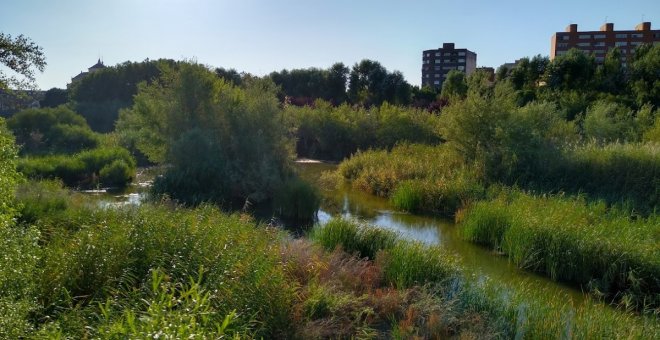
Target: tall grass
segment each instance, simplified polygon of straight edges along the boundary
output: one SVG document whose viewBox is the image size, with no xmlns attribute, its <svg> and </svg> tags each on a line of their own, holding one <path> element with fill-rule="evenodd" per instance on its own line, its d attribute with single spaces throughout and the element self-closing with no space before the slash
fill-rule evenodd
<svg viewBox="0 0 660 340">
<path fill-rule="evenodd" d="M 550 165 L 544 173 L 539 174 L 537 185 L 547 189 L 587 193 L 591 196 L 605 199 L 610 202 L 625 202 L 632 203 L 632 207 L 645 213 L 653 212 L 660 203 L 660 144 L 654 143 L 637 144 L 633 143 L 624 144 L 614 143 L 603 146 L 593 143 L 587 145 L 570 147 L 563 151 L 560 161 Z"/>
<path fill-rule="evenodd" d="M 59 328 L 68 329 L 76 337 L 93 337 L 102 335 L 101 330 L 113 328 L 114 324 L 128 326 L 131 315 L 153 315 L 156 305 L 144 304 L 140 301 L 156 299 L 157 304 L 164 303 L 158 295 L 154 297 L 149 280 L 154 270 L 162 271 L 166 284 L 166 296 L 173 294 L 185 300 L 185 292 L 191 289 L 190 278 L 194 278 L 194 285 L 206 302 L 198 301 L 189 308 L 211 308 L 213 312 L 203 313 L 206 320 L 197 320 L 200 333 L 212 336 L 227 315 L 236 310 L 237 316 L 232 322 L 234 332 L 258 336 L 271 337 L 287 333 L 291 326 L 289 316 L 293 290 L 285 280 L 279 261 L 279 235 L 274 231 L 255 228 L 254 223 L 239 216 L 228 216 L 211 207 L 203 207 L 193 210 L 182 209 L 171 211 L 165 207 L 145 207 L 135 210 L 83 210 L 71 213 L 67 218 L 68 223 L 60 221 L 60 232 L 53 235 L 45 247 L 38 287 L 38 299 Z M 184 301 L 180 307 L 173 308 L 162 322 L 144 325 L 159 328 L 169 321 L 176 323 L 169 336 L 177 336 L 179 327 L 189 327 L 192 315 L 179 315 L 177 309 L 186 306 Z M 90 324 L 89 314 L 100 312 L 96 306 L 108 302 L 113 306 L 113 317 Z M 129 333 L 128 337 L 139 336 L 141 327 Z M 55 327 L 43 324 L 42 328 Z"/>
<path fill-rule="evenodd" d="M 88 187 L 97 185 L 112 186 L 124 186 L 130 183 L 134 177 L 136 168 L 135 161 L 128 151 L 122 148 L 99 148 L 80 152 L 74 155 L 55 155 L 40 157 L 28 157 L 20 159 L 17 169 L 27 177 L 33 179 L 59 179 L 67 185 L 74 187 L 79 186 Z"/>
<path fill-rule="evenodd" d="M 609 208 L 603 203 L 588 203 L 584 199 L 558 196 L 536 196 L 515 192 L 490 201 L 479 202 L 471 207 L 462 218 L 461 232 L 465 239 L 492 247 L 507 254 L 513 263 L 522 268 L 543 273 L 556 280 L 576 283 L 598 294 L 614 299 L 628 307 L 657 312 L 660 307 L 660 218 L 654 214 L 646 218 L 631 218 L 624 212 L 615 208 Z"/>
<path fill-rule="evenodd" d="M 344 179 L 348 180 L 354 188 L 383 197 L 390 197 L 394 206 L 400 209 L 412 212 L 437 213 L 446 216 L 453 216 L 458 209 L 484 196 L 485 190 L 483 183 L 477 169 L 464 167 L 462 158 L 454 151 L 444 145 L 436 146 L 412 145 L 400 145 L 395 147 L 390 151 L 370 151 L 356 154 L 340 164 L 338 171 Z"/>
<path fill-rule="evenodd" d="M 637 339 L 652 338 L 660 336 L 660 324 L 655 316 L 642 317 L 610 308 L 600 303 L 588 302 L 580 306 L 573 306 L 568 298 L 553 295 L 546 292 L 533 290 L 528 286 L 508 287 L 489 280 L 477 279 L 466 274 L 455 258 L 441 249 L 403 240 L 397 239 L 393 246 L 389 244 L 378 252 L 376 263 L 382 267 L 385 282 L 403 289 L 425 283 L 431 285 L 435 301 L 442 309 L 449 310 L 453 316 L 466 317 L 478 315 L 492 327 L 489 332 L 476 336 L 485 337 L 514 338 L 625 338 Z M 354 222 L 334 220 L 321 229 L 329 227 L 329 231 L 316 233 L 314 240 L 325 247 L 334 244 L 351 249 L 350 239 L 343 235 L 359 234 L 361 229 L 369 228 Z M 406 334 L 406 324 L 400 323 L 394 328 L 394 334 Z M 375 240 L 373 248 L 378 248 L 379 241 Z M 369 242 L 364 237 L 361 242 Z"/>
</svg>

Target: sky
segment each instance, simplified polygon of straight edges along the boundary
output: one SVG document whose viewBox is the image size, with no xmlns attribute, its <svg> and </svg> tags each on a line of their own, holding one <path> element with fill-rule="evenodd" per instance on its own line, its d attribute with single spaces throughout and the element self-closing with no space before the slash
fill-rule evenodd
<svg viewBox="0 0 660 340">
<path fill-rule="evenodd" d="M 108 67 L 127 61 L 166 58 L 181 60 L 186 59 L 216 67 L 232 68 L 260 76 L 284 69 L 316 67 L 325 69 L 338 61 L 350 66 L 363 59 L 377 60 L 390 71 L 399 70 L 412 85 L 419 85 L 421 80 L 422 50 L 439 48 L 445 42 L 454 42 L 457 48 L 466 48 L 477 53 L 477 65 L 495 67 L 525 56 L 550 55 L 550 37 L 572 23 L 578 24 L 578 30 L 597 30 L 604 22 L 613 22 L 615 29 L 628 30 L 643 21 L 652 21 L 652 29 L 660 29 L 660 0 L 543 1 L 475 0 L 471 1 L 419 0 L 398 1 L 376 0 L 144 0 L 0 0 L 0 32 L 14 36 L 23 34 L 43 48 L 47 63 L 45 71 L 37 75 L 37 86 L 44 90 L 54 87 L 64 88 L 71 78 L 94 64 L 100 57 Z"/>
</svg>

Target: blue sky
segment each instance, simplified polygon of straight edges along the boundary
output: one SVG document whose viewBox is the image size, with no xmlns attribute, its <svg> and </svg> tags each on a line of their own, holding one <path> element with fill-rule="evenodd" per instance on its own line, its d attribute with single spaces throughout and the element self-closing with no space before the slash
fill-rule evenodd
<svg viewBox="0 0 660 340">
<path fill-rule="evenodd" d="M 48 64 L 44 73 L 38 75 L 37 83 L 40 88 L 65 87 L 72 77 L 95 63 L 101 56 L 106 65 L 157 58 L 194 59 L 201 63 L 244 71 L 259 75 L 286 68 L 327 67 L 339 60 L 350 66 L 364 58 L 377 60 L 390 70 L 401 70 L 408 81 L 416 85 L 420 83 L 422 50 L 436 48 L 444 42 L 454 42 L 458 48 L 467 48 L 477 53 L 477 66 L 497 66 L 524 56 L 549 55 L 550 38 L 555 31 L 562 31 L 569 23 L 577 23 L 580 30 L 596 30 L 606 21 L 615 23 L 615 29 L 631 29 L 642 20 L 651 21 L 654 29 L 660 28 L 660 0 L 548 1 L 473 1 L 303 0 L 235 0 L 114 0 L 110 1 L 82 0 L 0 0 L 0 32 L 13 35 L 24 34 L 43 47 Z"/>
</svg>

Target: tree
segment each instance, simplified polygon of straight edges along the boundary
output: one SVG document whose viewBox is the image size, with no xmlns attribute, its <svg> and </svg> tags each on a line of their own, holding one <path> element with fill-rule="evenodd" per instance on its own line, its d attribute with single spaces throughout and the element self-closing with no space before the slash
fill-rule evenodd
<svg viewBox="0 0 660 340">
<path fill-rule="evenodd" d="M 0 33 L 0 65 L 1 63 L 18 75 L 8 76 L 0 69 L 0 90 L 7 90 L 11 88 L 20 89 L 34 88 L 35 76 L 35 70 L 42 71 L 45 69 L 46 63 L 42 48 L 37 45 L 28 38 L 22 35 L 15 38 L 8 34 Z"/>
<path fill-rule="evenodd" d="M 401 73 L 397 71 L 390 73 L 379 62 L 365 59 L 353 66 L 349 78 L 349 85 L 348 94 L 349 100 L 353 103 L 368 106 L 374 105 L 378 106 L 386 101 L 393 104 L 402 105 L 406 105 L 411 102 L 412 92 L 412 87 L 406 82 Z"/>
<path fill-rule="evenodd" d="M 52 88 L 45 92 L 44 97 L 40 102 L 40 107 L 49 107 L 53 108 L 68 103 L 68 92 L 66 89 Z"/>
<path fill-rule="evenodd" d="M 467 95 L 468 87 L 465 76 L 464 72 L 456 70 L 452 70 L 447 73 L 447 76 L 443 83 L 441 94 L 441 98 L 446 99 L 463 99 Z"/>
<path fill-rule="evenodd" d="M 632 93 L 638 106 L 650 103 L 656 107 L 660 106 L 660 45 L 654 45 L 646 44 L 638 47 L 635 51 L 630 67 L 630 84 Z"/>
<path fill-rule="evenodd" d="M 571 49 L 566 54 L 556 57 L 547 67 L 546 72 L 547 84 L 549 88 L 559 91 L 568 91 L 575 90 L 583 92 L 587 92 L 593 90 L 596 70 L 596 63 L 593 55 L 588 55 L 581 51 L 576 49 Z"/>
<path fill-rule="evenodd" d="M 155 190 L 187 203 L 195 204 L 206 201 L 219 202 L 258 202 L 271 198 L 290 174 L 291 145 L 287 139 L 281 119 L 281 113 L 276 96 L 276 86 L 268 80 L 258 79 L 244 80 L 244 88 L 235 87 L 220 78 L 213 72 L 198 64 L 182 63 L 176 68 L 164 68 L 162 78 L 151 84 L 141 83 L 132 108 L 121 111 L 117 129 L 122 136 L 133 140 L 138 149 L 148 156 L 151 161 L 171 165 L 166 174 L 155 183 Z"/>
<path fill-rule="evenodd" d="M 617 46 L 608 52 L 604 60 L 602 65 L 598 67 L 596 77 L 597 77 L 598 85 L 600 91 L 616 95 L 620 94 L 626 90 L 626 73 L 621 60 L 622 56 L 621 52 Z"/>
</svg>

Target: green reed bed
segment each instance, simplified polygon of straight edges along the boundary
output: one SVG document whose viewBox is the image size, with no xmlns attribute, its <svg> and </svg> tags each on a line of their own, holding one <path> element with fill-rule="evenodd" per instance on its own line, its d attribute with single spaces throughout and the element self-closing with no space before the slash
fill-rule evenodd
<svg viewBox="0 0 660 340">
<path fill-rule="evenodd" d="M 462 217 L 461 231 L 465 239 L 492 247 L 506 254 L 519 267 L 546 274 L 553 279 L 580 284 L 586 289 L 615 300 L 629 307 L 657 313 L 660 303 L 660 219 L 654 214 L 646 218 L 632 218 L 626 213 L 614 208 L 609 208 L 603 203 L 588 203 L 582 198 L 555 196 L 535 196 L 518 192 L 514 192 L 489 201 L 480 202 L 472 206 Z"/>
<path fill-rule="evenodd" d="M 48 336 L 61 333 L 75 337 L 101 337 L 110 336 L 133 337 L 151 334 L 149 330 L 174 337 L 191 335 L 179 330 L 189 328 L 197 331 L 198 336 L 215 337 L 220 331 L 259 337 L 275 337 L 290 331 L 290 304 L 293 292 L 279 264 L 279 232 L 256 227 L 253 222 L 237 215 L 229 216 L 212 207 L 202 207 L 194 210 L 144 206 L 133 210 L 81 210 L 69 212 L 65 221 L 59 218 L 41 220 L 38 227 L 47 229 L 56 223 L 59 232 L 50 232 L 50 238 L 42 249 L 36 292 L 37 300 L 42 307 L 38 319 L 45 322 L 37 326 Z M 218 328 L 233 311 L 229 329 Z M 190 302 L 191 297 L 204 300 Z M 162 328 L 173 323 L 173 329 Z"/>
<path fill-rule="evenodd" d="M 612 308 L 596 302 L 588 302 L 575 307 L 568 297 L 556 296 L 547 292 L 533 290 L 528 286 L 508 287 L 495 282 L 474 277 L 465 273 L 456 258 L 436 246 L 427 246 L 397 238 L 393 246 L 389 243 L 378 251 L 375 262 L 382 267 L 385 283 L 402 289 L 422 284 L 430 284 L 437 304 L 443 309 L 451 310 L 452 317 L 462 317 L 478 315 L 491 326 L 490 332 L 480 336 L 500 338 L 621 338 L 640 339 L 657 337 L 660 333 L 660 325 L 656 316 L 639 316 Z M 346 249 L 354 249 L 350 238 L 343 235 L 367 235 L 361 230 L 374 228 L 350 221 L 334 219 L 314 233 L 313 240 L 328 249 L 340 246 Z M 370 231 L 368 235 L 376 235 L 372 250 L 380 245 L 381 232 L 391 236 L 391 231 Z M 361 243 L 368 242 L 368 237 L 361 236 Z"/>
<path fill-rule="evenodd" d="M 400 145 L 389 151 L 370 151 L 357 154 L 340 164 L 338 171 L 345 180 L 349 181 L 354 188 L 383 197 L 390 197 L 394 206 L 400 209 L 413 212 L 436 213 L 445 216 L 453 216 L 457 210 L 467 204 L 484 196 L 485 190 L 483 183 L 476 174 L 474 170 L 469 170 L 463 166 L 461 158 L 451 149 L 443 145 L 437 146 L 413 145 Z"/>
<path fill-rule="evenodd" d="M 653 212 L 660 203 L 660 143 L 626 144 L 615 143 L 602 146 L 593 143 L 582 146 L 578 146 L 566 149 L 562 154 L 561 162 L 548 168 L 548 172 L 542 175 L 544 186 L 551 186 L 556 189 L 577 192 L 584 192 L 611 202 L 629 201 L 633 207 L 646 213 Z"/>
<path fill-rule="evenodd" d="M 122 187 L 128 185 L 135 176 L 136 166 L 135 161 L 127 150 L 119 147 L 103 147 L 95 149 L 88 150 L 72 155 L 55 155 L 20 158 L 16 169 L 30 179 L 59 179 L 65 184 L 72 187 L 80 186 L 87 187 L 98 185 Z"/>
</svg>

